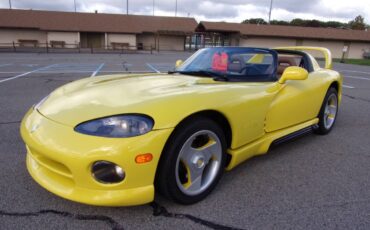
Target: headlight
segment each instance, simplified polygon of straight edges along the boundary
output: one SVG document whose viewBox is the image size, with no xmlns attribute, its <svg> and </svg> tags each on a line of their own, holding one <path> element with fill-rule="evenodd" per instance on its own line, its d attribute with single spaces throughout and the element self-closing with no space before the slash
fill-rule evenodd
<svg viewBox="0 0 370 230">
<path fill-rule="evenodd" d="M 130 137 L 142 135 L 152 130 L 154 123 L 153 119 L 147 116 L 143 115 L 120 115 L 88 121 L 80 124 L 75 127 L 75 131 L 80 133 L 85 134 L 96 136 L 109 137 Z"/>
</svg>

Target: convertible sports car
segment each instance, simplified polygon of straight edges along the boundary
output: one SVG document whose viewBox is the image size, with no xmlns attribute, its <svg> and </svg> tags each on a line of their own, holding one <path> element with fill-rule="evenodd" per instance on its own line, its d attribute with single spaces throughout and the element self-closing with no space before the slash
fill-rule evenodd
<svg viewBox="0 0 370 230">
<path fill-rule="evenodd" d="M 178 61 L 175 71 L 164 74 L 102 76 L 75 81 L 57 89 L 29 110 L 21 123 L 21 134 L 27 149 L 27 165 L 29 173 L 44 188 L 64 198 L 88 204 L 107 206 L 123 206 L 143 204 L 153 201 L 156 191 L 177 202 L 184 204 L 192 204 L 205 198 L 215 187 L 225 169 L 229 170 L 253 156 L 266 153 L 270 145 L 296 135 L 301 130 L 311 128 L 318 134 L 326 134 L 331 131 L 336 119 L 342 91 L 342 75 L 332 70 L 331 52 L 325 48 L 303 47 L 287 47 L 273 49 L 230 47 L 203 48 L 184 62 Z M 323 52 L 325 59 L 325 68 L 321 68 L 315 59 L 306 50 Z"/>
</svg>

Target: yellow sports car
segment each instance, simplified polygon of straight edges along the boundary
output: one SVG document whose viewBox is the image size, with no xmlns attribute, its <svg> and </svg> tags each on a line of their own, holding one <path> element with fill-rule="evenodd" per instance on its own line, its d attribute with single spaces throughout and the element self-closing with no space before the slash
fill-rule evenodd
<svg viewBox="0 0 370 230">
<path fill-rule="evenodd" d="M 29 173 L 39 184 L 51 192 L 67 199 L 88 204 L 107 206 L 123 206 L 143 204 L 153 201 L 156 190 L 168 198 L 183 204 L 191 204 L 202 200 L 215 188 L 225 169 L 229 170 L 253 156 L 266 153 L 272 143 L 293 136 L 302 129 L 312 128 L 317 134 L 327 134 L 333 128 L 341 99 L 342 76 L 332 69 L 331 53 L 326 48 L 302 47 L 286 47 L 273 49 L 230 47 L 202 48 L 184 62 L 178 61 L 175 71 L 164 74 L 102 76 L 75 81 L 57 89 L 29 110 L 21 123 L 21 134 L 27 149 L 27 165 Z M 321 68 L 315 59 L 306 50 L 321 51 L 325 57 L 325 67 Z"/>
</svg>

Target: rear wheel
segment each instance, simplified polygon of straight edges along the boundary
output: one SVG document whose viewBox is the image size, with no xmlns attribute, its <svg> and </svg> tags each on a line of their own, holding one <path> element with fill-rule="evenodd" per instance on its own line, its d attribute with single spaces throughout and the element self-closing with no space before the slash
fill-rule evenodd
<svg viewBox="0 0 370 230">
<path fill-rule="evenodd" d="M 175 132 L 171 137 L 167 144 L 160 161 L 156 181 L 157 189 L 165 196 L 179 203 L 186 204 L 193 204 L 203 199 L 214 189 L 221 177 L 224 169 L 225 159 L 226 140 L 222 130 L 214 121 L 205 118 L 199 117 L 191 120 L 185 123 L 175 130 Z"/>
<path fill-rule="evenodd" d="M 338 111 L 338 93 L 336 89 L 334 88 L 330 88 L 327 93 L 326 95 L 322 106 L 318 117 L 319 118 L 319 122 L 314 128 L 314 132 L 318 134 L 323 135 L 328 134 L 332 129 L 335 123 L 337 117 Z"/>
</svg>

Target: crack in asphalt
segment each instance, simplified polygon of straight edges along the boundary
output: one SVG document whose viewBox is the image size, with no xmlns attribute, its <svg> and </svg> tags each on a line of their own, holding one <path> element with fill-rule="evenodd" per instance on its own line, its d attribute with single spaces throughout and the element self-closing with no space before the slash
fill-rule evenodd
<svg viewBox="0 0 370 230">
<path fill-rule="evenodd" d="M 343 94 L 343 96 L 345 96 L 351 99 L 356 100 L 362 101 L 370 103 L 370 100 L 368 99 L 361 98 L 352 96 L 351 95 Z"/>
<path fill-rule="evenodd" d="M 153 216 L 161 216 L 169 218 L 183 219 L 187 219 L 193 222 L 207 227 L 212 229 L 219 230 L 243 230 L 238 228 L 237 228 L 219 224 L 199 218 L 189 214 L 172 213 L 167 210 L 166 208 L 155 202 L 153 202 L 149 205 L 153 208 Z"/>
<path fill-rule="evenodd" d="M 20 121 L 9 121 L 7 122 L 0 122 L 0 125 L 11 124 L 16 124 L 22 122 Z"/>
<path fill-rule="evenodd" d="M 110 226 L 112 230 L 123 230 L 124 228 L 118 223 L 110 217 L 102 215 L 91 215 L 75 214 L 68 212 L 59 211 L 50 209 L 45 209 L 47 210 L 41 210 L 37 212 L 8 212 L 0 210 L 0 216 L 22 217 L 37 217 L 41 215 L 51 214 L 58 215 L 64 217 L 71 218 L 76 220 L 95 221 L 100 221 L 105 223 Z"/>
</svg>

